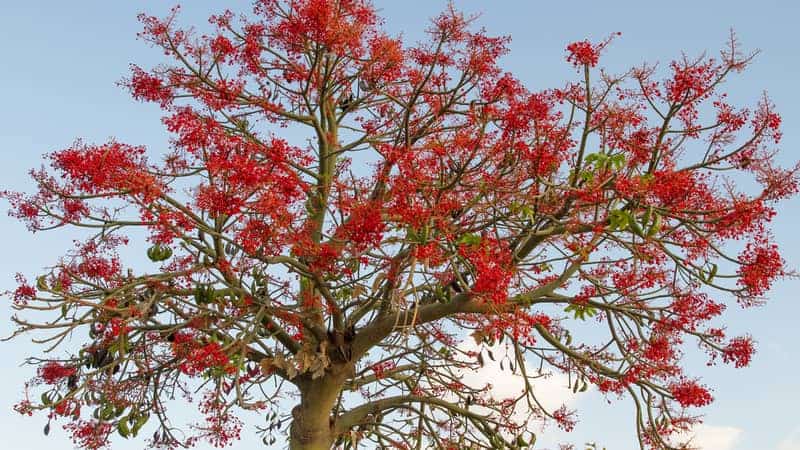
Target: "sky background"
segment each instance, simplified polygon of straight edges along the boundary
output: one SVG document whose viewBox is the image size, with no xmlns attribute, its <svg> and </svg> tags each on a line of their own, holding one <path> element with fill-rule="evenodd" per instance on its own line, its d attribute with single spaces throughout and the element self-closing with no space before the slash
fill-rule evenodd
<svg viewBox="0 0 800 450">
<path fill-rule="evenodd" d="M 31 0 L 24 2 L 3 2 L 0 33 L 0 189 L 31 190 L 26 170 L 39 166 L 43 153 L 69 146 L 77 138 L 99 143 L 113 137 L 125 143 L 146 145 L 155 156 L 165 149 L 168 137 L 161 124 L 157 107 L 134 102 L 115 82 L 127 74 L 130 62 L 146 67 L 161 63 L 163 54 L 135 38 L 140 28 L 135 15 L 143 11 L 161 16 L 175 2 L 159 0 L 117 1 L 82 0 L 70 2 Z M 575 73 L 564 60 L 566 44 L 586 38 L 597 41 L 618 30 L 624 34 L 607 49 L 601 63 L 615 73 L 645 62 L 668 62 L 686 52 L 691 57 L 705 51 L 717 54 L 732 27 L 746 48 L 763 50 L 751 68 L 727 84 L 732 102 L 752 105 L 766 89 L 785 119 L 781 161 L 787 166 L 800 158 L 800 62 L 796 32 L 800 1 L 682 1 L 663 2 L 619 1 L 556 2 L 455 0 L 458 9 L 482 13 L 478 23 L 492 33 L 512 36 L 511 53 L 502 63 L 534 90 L 560 86 Z M 716 401 L 706 412 L 706 425 L 698 429 L 698 443 L 708 450 L 800 450 L 800 389 L 797 384 L 800 361 L 796 327 L 798 309 L 795 303 L 800 280 L 784 280 L 775 286 L 765 307 L 743 311 L 734 305 L 726 312 L 731 335 L 752 332 L 760 349 L 751 367 L 739 371 L 726 366 L 704 368 L 699 357 L 697 372 L 713 387 Z M 0 343 L 0 438 L 7 448 L 19 450 L 59 449 L 72 447 L 57 426 L 48 438 L 41 433 L 45 417 L 22 418 L 10 409 L 20 398 L 23 384 L 34 372 L 18 364 L 35 349 L 25 337 L 9 343 Z M 608 403 L 595 392 L 571 399 L 557 379 L 545 386 L 556 400 L 567 401 L 579 410 L 581 424 L 566 438 L 550 429 L 542 433 L 547 444 L 562 439 L 579 444 L 594 439 L 611 450 L 634 449 L 632 405 L 624 400 Z M 3 253 L 0 263 L 0 291 L 14 288 L 13 275 L 19 271 L 33 277 L 70 247 L 72 236 L 61 233 L 28 234 L 23 225 L 2 214 L 0 219 Z M 429 17 L 446 7 L 446 0 L 407 1 L 375 1 L 391 33 L 402 33 L 410 42 L 419 39 Z M 800 268 L 800 243 L 797 236 L 800 199 L 783 203 L 774 222 L 775 234 L 791 267 Z M 180 23 L 206 25 L 207 16 L 226 7 L 237 12 L 250 11 L 249 0 L 209 1 L 197 0 L 185 3 Z M 10 308 L 4 303 L 0 307 L 0 336 L 11 332 Z M 258 448 L 250 422 L 243 431 L 247 448 Z M 120 449 L 142 449 L 145 444 L 140 440 L 113 446 Z M 498 377 L 490 366 L 484 376 Z"/>
</svg>

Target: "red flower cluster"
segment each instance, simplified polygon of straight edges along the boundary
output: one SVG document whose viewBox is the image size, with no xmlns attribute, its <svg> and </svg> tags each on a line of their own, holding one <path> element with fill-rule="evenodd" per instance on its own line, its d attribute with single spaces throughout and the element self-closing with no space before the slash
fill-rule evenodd
<svg viewBox="0 0 800 450">
<path fill-rule="evenodd" d="M 762 241 L 760 242 L 749 242 L 739 259 L 741 264 L 738 270 L 739 279 L 737 281 L 738 285 L 744 288 L 746 297 L 758 297 L 764 294 L 770 287 L 775 279 L 784 274 L 784 262 L 778 250 L 777 245 Z"/>
<path fill-rule="evenodd" d="M 175 333 L 172 345 L 175 356 L 181 360 L 179 368 L 182 373 L 192 376 L 201 374 L 210 368 L 218 368 L 223 370 L 227 373 L 231 373 L 235 372 L 236 368 L 230 364 L 230 359 L 224 351 L 219 343 L 215 342 L 204 343 L 198 342 L 190 333 Z"/>
<path fill-rule="evenodd" d="M 28 400 L 22 400 L 13 406 L 14 411 L 22 415 L 27 416 L 32 416 L 34 409 L 33 404 Z"/>
<path fill-rule="evenodd" d="M 552 414 L 553 418 L 561 429 L 568 432 L 572 431 L 577 423 L 575 411 L 571 411 L 567 409 L 566 405 L 562 405 L 559 409 L 555 410 Z"/>
<path fill-rule="evenodd" d="M 480 243 L 476 245 L 461 245 L 458 252 L 469 261 L 474 268 L 476 275 L 472 288 L 472 293 L 498 304 L 506 303 L 508 290 L 513 274 L 510 263 L 511 255 L 505 243 L 489 238 L 482 238 Z"/>
<path fill-rule="evenodd" d="M 494 316 L 484 324 L 482 330 L 483 334 L 496 342 L 506 335 L 513 337 L 514 341 L 526 345 L 531 346 L 535 345 L 538 334 L 535 330 L 536 326 L 541 326 L 548 330 L 552 324 L 552 319 L 547 315 L 540 313 L 534 313 L 518 308 L 513 313 L 501 314 Z"/>
<path fill-rule="evenodd" d="M 646 346 L 642 354 L 643 357 L 656 363 L 663 364 L 671 363 L 675 355 L 675 351 L 669 339 L 665 336 L 658 336 L 650 339 Z"/>
<path fill-rule="evenodd" d="M 104 330 L 104 340 L 107 342 L 117 339 L 120 335 L 127 334 L 129 330 L 129 326 L 127 324 L 123 319 L 117 317 L 113 317 L 108 323 Z"/>
<path fill-rule="evenodd" d="M 214 217 L 221 215 L 231 216 L 239 213 L 244 205 L 244 200 L 233 193 L 221 189 L 214 186 L 204 186 L 198 189 L 197 200 L 197 207 L 210 213 Z"/>
<path fill-rule="evenodd" d="M 141 195 L 146 199 L 151 199 L 159 195 L 161 191 L 160 184 L 155 177 L 146 172 L 146 161 L 144 157 L 145 149 L 140 147 L 113 142 L 99 146 L 89 146 L 79 143 L 71 148 L 56 152 L 52 155 L 53 167 L 61 171 L 69 183 L 68 187 L 73 189 L 80 193 L 92 194 L 119 193 L 125 192 L 136 195 Z"/>
<path fill-rule="evenodd" d="M 374 364 L 370 367 L 373 371 L 376 378 L 381 379 L 385 378 L 385 372 L 393 369 L 396 367 L 396 363 L 393 361 L 385 361 L 380 363 Z"/>
<path fill-rule="evenodd" d="M 695 406 L 699 407 L 709 405 L 714 399 L 705 387 L 698 384 L 694 381 L 688 380 L 684 380 L 670 386 L 670 392 L 677 402 L 684 407 Z"/>
<path fill-rule="evenodd" d="M 674 329 L 696 330 L 698 326 L 719 315 L 725 310 L 725 305 L 714 301 L 704 294 L 700 293 L 675 293 L 674 300 L 670 308 L 674 315 L 665 321 L 667 326 Z"/>
<path fill-rule="evenodd" d="M 110 281 L 120 273 L 121 263 L 117 257 L 107 258 L 95 255 L 87 255 L 84 259 L 74 267 L 75 273 L 83 276 L 89 279 Z"/>
<path fill-rule="evenodd" d="M 326 0 L 301 0 L 292 3 L 289 12 L 282 3 L 276 0 L 264 0 L 258 3 L 257 11 L 271 19 L 277 17 L 270 29 L 270 33 L 276 44 L 290 52 L 302 52 L 304 44 L 312 42 L 322 46 L 337 55 L 350 55 L 358 57 L 363 56 L 365 32 L 378 21 L 374 10 L 369 3 L 363 0 L 345 0 L 333 2 Z"/>
<path fill-rule="evenodd" d="M 77 447 L 88 450 L 98 450 L 110 445 L 109 436 L 113 429 L 112 423 L 108 422 L 102 422 L 91 420 L 89 421 L 78 421 L 69 423 L 64 426 L 64 429 L 70 432 L 72 437 L 73 442 Z"/>
<path fill-rule="evenodd" d="M 583 41 L 574 42 L 568 45 L 566 49 L 569 53 L 567 61 L 572 63 L 576 66 L 581 65 L 588 65 L 593 68 L 599 61 L 599 52 L 591 42 L 585 40 Z"/>
<path fill-rule="evenodd" d="M 77 373 L 77 369 L 74 367 L 70 367 L 64 366 L 60 363 L 55 361 L 50 361 L 38 369 L 38 377 L 47 384 L 55 384 L 63 379 L 71 376 Z"/>
<path fill-rule="evenodd" d="M 164 86 L 162 79 L 147 72 L 137 66 L 132 65 L 131 70 L 132 74 L 131 78 L 127 83 L 133 97 L 138 100 L 150 101 L 160 103 L 162 107 L 167 106 L 173 100 L 173 92 L 168 87 Z"/>
<path fill-rule="evenodd" d="M 722 356 L 724 363 L 733 363 L 735 367 L 739 368 L 748 366 L 755 351 L 753 340 L 750 336 L 744 336 L 731 339 L 727 346 L 723 349 Z"/>
<path fill-rule="evenodd" d="M 220 448 L 232 445 L 235 440 L 239 440 L 242 428 L 242 424 L 241 420 L 231 414 L 225 402 L 220 400 L 213 391 L 206 393 L 200 407 L 201 412 L 205 415 L 205 423 L 197 425 L 194 427 L 201 432 L 200 436 L 190 438 L 188 444 L 192 447 L 198 439 L 202 438 L 209 442 L 212 446 Z"/>
<path fill-rule="evenodd" d="M 380 205 L 370 203 L 354 208 L 351 213 L 349 218 L 345 223 L 341 225 L 337 231 L 337 238 L 341 239 L 353 246 L 353 252 L 359 252 L 376 245 L 380 243 L 387 224 L 381 215 L 381 209 Z"/>
<path fill-rule="evenodd" d="M 566 60 L 575 66 L 586 65 L 590 67 L 596 66 L 599 60 L 599 56 L 604 47 L 608 45 L 613 38 L 622 35 L 618 31 L 599 43 L 594 44 L 587 40 L 574 42 L 568 45 L 566 49 L 569 54 Z"/>
<path fill-rule="evenodd" d="M 14 290 L 12 294 L 12 298 L 15 304 L 20 305 L 28 304 L 26 303 L 35 297 L 37 293 L 36 289 L 28 283 L 25 277 L 22 274 L 18 273 L 15 276 L 18 287 Z"/>
<path fill-rule="evenodd" d="M 64 399 L 56 404 L 53 408 L 53 413 L 60 416 L 72 416 L 76 418 L 80 416 L 81 408 L 81 403 L 74 399 Z"/>
<path fill-rule="evenodd" d="M 717 64 L 712 60 L 702 63 L 672 62 L 671 67 L 673 71 L 673 75 L 672 79 L 666 82 L 666 86 L 667 98 L 671 101 L 677 103 L 692 101 L 707 94 L 711 83 L 718 74 Z"/>
</svg>

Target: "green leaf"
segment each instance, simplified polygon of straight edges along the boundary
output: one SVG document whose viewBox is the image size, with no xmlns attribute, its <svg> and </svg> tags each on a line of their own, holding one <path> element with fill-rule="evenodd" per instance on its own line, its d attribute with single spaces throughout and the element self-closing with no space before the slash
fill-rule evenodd
<svg viewBox="0 0 800 450">
<path fill-rule="evenodd" d="M 127 423 L 127 418 L 119 421 L 117 425 L 118 432 L 120 436 L 126 439 L 130 436 L 130 430 Z"/>
<path fill-rule="evenodd" d="M 717 264 L 712 264 L 712 267 L 709 275 L 708 280 L 709 283 L 713 281 L 713 280 L 717 274 L 718 270 L 718 268 Z"/>
<path fill-rule="evenodd" d="M 632 232 L 637 235 L 640 236 L 644 236 L 644 232 L 639 224 L 635 219 L 631 217 L 628 221 L 630 227 Z"/>
<path fill-rule="evenodd" d="M 136 419 L 132 429 L 131 430 L 131 431 L 135 437 L 136 436 L 141 428 L 146 424 L 149 419 L 149 414 L 143 414 Z"/>
<path fill-rule="evenodd" d="M 653 207 L 649 206 L 646 210 L 642 218 L 642 227 L 647 226 L 651 219 L 653 212 Z"/>
<path fill-rule="evenodd" d="M 469 245 L 476 245 L 480 244 L 482 238 L 478 235 L 470 233 L 467 234 L 463 235 L 462 235 L 458 242 L 458 244 Z"/>
<path fill-rule="evenodd" d="M 534 211 L 533 210 L 530 206 L 525 205 L 521 207 L 521 211 L 524 217 L 529 219 L 533 219 L 534 215 Z"/>
<path fill-rule="evenodd" d="M 609 213 L 609 227 L 611 231 L 618 230 L 627 230 L 631 216 L 628 212 L 620 210 L 614 210 Z"/>
<path fill-rule="evenodd" d="M 587 155 L 584 160 L 587 165 L 591 165 L 595 163 L 600 163 L 596 165 L 598 166 L 604 163 L 605 159 L 607 158 L 606 155 L 598 153 L 592 153 L 588 155 Z"/>
<path fill-rule="evenodd" d="M 621 170 L 624 167 L 625 163 L 625 158 L 624 154 L 620 153 L 619 154 L 613 155 L 610 159 L 612 167 L 617 171 Z"/>
<path fill-rule="evenodd" d="M 588 317 L 589 319 L 597 314 L 597 310 L 591 306 L 585 305 L 570 304 L 563 310 L 568 313 L 572 311 L 574 319 L 584 320 Z"/>
<path fill-rule="evenodd" d="M 115 416 L 115 408 L 113 404 L 107 404 L 100 409 L 98 413 L 98 419 L 103 420 L 109 420 Z"/>
<path fill-rule="evenodd" d="M 38 290 L 44 291 L 48 289 L 48 288 L 45 275 L 42 275 L 37 278 L 37 281 L 36 286 Z"/>
<path fill-rule="evenodd" d="M 649 228 L 647 232 L 647 237 L 653 237 L 661 228 L 662 218 L 660 214 L 656 213 L 654 213 L 654 219 L 653 223 Z"/>
</svg>

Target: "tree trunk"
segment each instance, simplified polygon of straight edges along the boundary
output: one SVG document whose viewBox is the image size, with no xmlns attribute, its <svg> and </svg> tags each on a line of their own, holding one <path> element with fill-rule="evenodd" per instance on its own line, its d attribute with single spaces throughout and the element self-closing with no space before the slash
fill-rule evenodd
<svg viewBox="0 0 800 450">
<path fill-rule="evenodd" d="M 335 438 L 332 428 L 334 424 L 332 412 L 343 386 L 343 378 L 340 373 L 329 373 L 322 377 L 315 380 L 308 379 L 301 387 L 301 403 L 293 408 L 292 413 L 293 418 L 290 430 L 290 439 L 289 446 L 290 450 L 330 450 L 333 445 Z"/>
</svg>

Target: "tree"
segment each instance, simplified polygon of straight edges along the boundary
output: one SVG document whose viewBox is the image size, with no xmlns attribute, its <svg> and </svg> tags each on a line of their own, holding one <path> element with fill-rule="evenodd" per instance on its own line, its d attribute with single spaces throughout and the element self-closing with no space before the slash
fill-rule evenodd
<svg viewBox="0 0 800 450">
<path fill-rule="evenodd" d="M 654 66 L 641 66 L 618 76 L 597 68 L 599 56 L 612 39 L 574 42 L 565 49 L 578 79 L 562 88 L 532 92 L 497 64 L 509 40 L 474 30 L 473 19 L 450 8 L 431 21 L 426 40 L 412 47 L 385 33 L 373 7 L 365 0 L 257 0 L 252 16 L 237 18 L 227 11 L 210 19 L 215 31 L 203 36 L 176 26 L 177 9 L 165 19 L 141 15 L 144 39 L 165 52 L 171 63 L 148 70 L 134 66 L 125 83 L 135 99 L 160 104 L 173 145 L 153 163 L 144 148 L 115 141 L 97 145 L 80 142 L 48 156 L 49 168 L 32 171 L 38 193 L 5 192 L 12 214 L 34 231 L 73 228 L 91 233 L 32 283 L 18 274 L 19 288 L 9 293 L 17 310 L 15 336 L 32 335 L 46 350 L 28 361 L 38 369 L 16 409 L 25 415 L 43 409 L 51 420 L 64 420 L 77 446 L 94 450 L 108 445 L 111 432 L 133 438 L 148 421 L 155 430 L 150 446 L 172 448 L 207 440 L 218 447 L 232 443 L 242 430 L 239 408 L 267 415 L 266 443 L 288 432 L 291 450 L 343 448 L 529 448 L 535 439 L 525 422 L 552 420 L 568 431 L 575 423 L 574 411 L 542 407 L 532 381 L 548 371 L 566 372 L 575 391 L 593 386 L 610 397 L 628 396 L 634 402 L 636 431 L 641 447 L 678 448 L 670 437 L 697 422 L 694 409 L 712 402 L 710 390 L 682 366 L 686 344 L 695 343 L 714 361 L 747 366 L 755 349 L 751 336 L 728 337 L 717 319 L 734 299 L 744 308 L 760 304 L 774 280 L 789 274 L 768 229 L 777 202 L 796 193 L 798 167 L 783 169 L 774 163 L 781 119 L 766 96 L 751 109 L 733 107 L 721 91 L 724 79 L 748 66 L 754 55 L 741 53 L 734 35 L 718 58 L 677 59 L 662 73 Z M 466 386 L 461 376 L 483 365 L 498 343 L 508 349 L 503 366 L 524 378 L 526 389 L 517 399 L 492 398 L 487 386 Z M 205 420 L 184 433 L 168 417 L 167 398 L 199 388 L 204 392 L 198 407 Z M 153 264 L 141 268 L 118 253 L 126 246 L 143 249 Z M 292 143 L 280 136 L 287 129 L 305 134 L 308 142 Z"/>
</svg>

